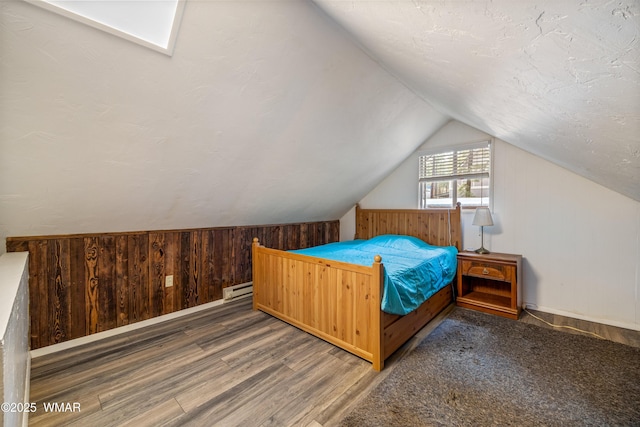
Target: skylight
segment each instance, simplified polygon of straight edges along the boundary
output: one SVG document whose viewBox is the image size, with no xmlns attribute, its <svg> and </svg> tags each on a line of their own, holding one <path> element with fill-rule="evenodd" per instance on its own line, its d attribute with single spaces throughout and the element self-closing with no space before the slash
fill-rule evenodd
<svg viewBox="0 0 640 427">
<path fill-rule="evenodd" d="M 186 0 L 24 0 L 31 3 L 83 23 L 167 54 L 171 56 L 182 14 Z"/>
</svg>

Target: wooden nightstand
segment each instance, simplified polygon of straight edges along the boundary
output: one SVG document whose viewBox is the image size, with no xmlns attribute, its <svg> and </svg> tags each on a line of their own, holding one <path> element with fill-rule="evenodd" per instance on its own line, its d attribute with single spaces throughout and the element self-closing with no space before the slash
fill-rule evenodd
<svg viewBox="0 0 640 427">
<path fill-rule="evenodd" d="M 518 320 L 521 309 L 521 287 L 522 255 L 496 253 L 482 254 L 467 251 L 458 253 L 457 286 L 457 296 L 456 301 L 457 305 Z"/>
</svg>

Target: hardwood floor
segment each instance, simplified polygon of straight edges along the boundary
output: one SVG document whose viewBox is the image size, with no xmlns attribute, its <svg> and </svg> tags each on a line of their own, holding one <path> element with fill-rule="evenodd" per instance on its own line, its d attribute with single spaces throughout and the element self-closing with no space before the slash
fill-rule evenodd
<svg viewBox="0 0 640 427">
<path fill-rule="evenodd" d="M 35 426 L 57 426 L 61 425 L 96 426 L 134 425 L 139 426 L 227 425 L 264 426 L 305 425 L 328 425 L 339 417 L 349 404 L 385 376 L 376 374 L 367 362 L 261 312 L 251 311 L 251 299 L 247 298 L 174 320 L 84 346 L 32 359 L 31 386 L 31 401 L 37 403 L 37 412 L 30 415 L 29 424 Z M 80 412 L 44 412 L 44 402 L 80 403 Z"/>
<path fill-rule="evenodd" d="M 90 344 L 32 359 L 31 401 L 37 403 L 37 412 L 30 415 L 29 424 L 35 426 L 75 425 L 80 426 L 237 426 L 334 426 L 354 403 L 389 374 L 399 359 L 413 348 L 449 314 L 453 306 L 447 308 L 387 361 L 385 370 L 377 374 L 367 362 L 261 312 L 253 312 L 248 298 Z M 597 324 L 581 324 L 577 326 L 598 328 L 600 334 L 609 334 L 618 341 L 640 346 L 640 332 L 631 331 L 626 335 Z M 44 412 L 44 402 L 51 403 L 80 404 L 80 412 Z M 525 312 L 520 321 L 543 324 Z M 554 316 L 552 321 L 570 323 L 575 320 Z"/>
</svg>

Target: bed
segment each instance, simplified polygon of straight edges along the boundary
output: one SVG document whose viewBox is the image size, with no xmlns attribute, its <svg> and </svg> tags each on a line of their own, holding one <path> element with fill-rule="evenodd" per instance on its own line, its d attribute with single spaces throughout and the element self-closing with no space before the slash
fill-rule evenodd
<svg viewBox="0 0 640 427">
<path fill-rule="evenodd" d="M 381 310 L 385 282 L 384 257 L 374 255 L 370 265 L 364 265 L 332 259 L 307 255 L 293 251 L 282 251 L 261 246 L 258 240 L 254 238 L 252 248 L 253 297 L 253 308 L 269 314 L 331 343 L 372 363 L 373 370 L 383 370 L 385 360 L 449 304 L 452 300 L 452 286 L 448 283 L 437 290 L 425 301 L 407 314 L 393 314 Z M 356 231 L 355 240 L 368 240 L 377 236 L 394 235 L 412 236 L 434 246 L 461 248 L 460 205 L 453 209 L 401 210 L 362 209 L 356 206 Z"/>
</svg>

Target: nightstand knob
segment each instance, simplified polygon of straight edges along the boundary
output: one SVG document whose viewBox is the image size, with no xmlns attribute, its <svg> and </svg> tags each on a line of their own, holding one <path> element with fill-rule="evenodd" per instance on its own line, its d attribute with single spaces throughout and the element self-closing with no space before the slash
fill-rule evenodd
<svg viewBox="0 0 640 427">
<path fill-rule="evenodd" d="M 485 267 L 482 272 L 483 275 L 488 275 L 489 273 L 489 272 Z"/>
</svg>

